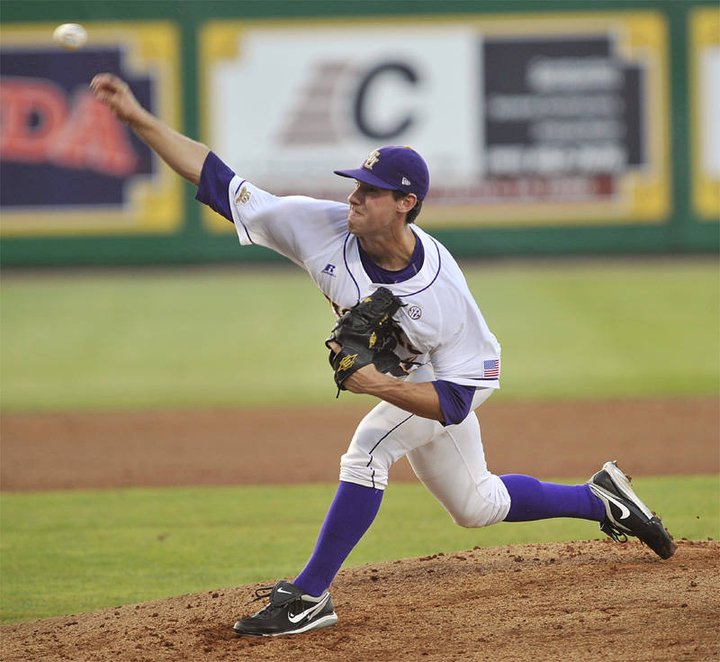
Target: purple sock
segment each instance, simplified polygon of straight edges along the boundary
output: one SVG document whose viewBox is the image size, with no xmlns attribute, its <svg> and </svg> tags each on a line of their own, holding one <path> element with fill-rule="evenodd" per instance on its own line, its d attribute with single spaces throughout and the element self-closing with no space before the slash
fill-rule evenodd
<svg viewBox="0 0 720 662">
<path fill-rule="evenodd" d="M 601 500 L 594 495 L 587 484 L 577 485 L 565 485 L 542 482 L 530 476 L 512 474 L 500 476 L 511 497 L 511 506 L 505 520 L 510 522 L 529 521 L 561 517 L 581 518 L 601 522 L 605 519 L 605 508 Z"/>
<path fill-rule="evenodd" d="M 314 596 L 318 596 L 329 587 L 344 561 L 372 523 L 380 507 L 384 491 L 347 482 L 341 481 L 323 524 L 314 550 L 305 567 L 293 583 L 307 594 Z"/>
</svg>

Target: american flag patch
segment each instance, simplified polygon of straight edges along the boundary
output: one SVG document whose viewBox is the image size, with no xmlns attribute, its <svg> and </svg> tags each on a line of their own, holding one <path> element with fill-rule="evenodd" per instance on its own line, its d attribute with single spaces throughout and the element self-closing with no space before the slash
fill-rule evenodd
<svg viewBox="0 0 720 662">
<path fill-rule="evenodd" d="M 485 360 L 483 363 L 483 377 L 487 379 L 490 378 L 498 378 L 500 370 L 500 362 L 498 358 L 493 360 Z"/>
</svg>

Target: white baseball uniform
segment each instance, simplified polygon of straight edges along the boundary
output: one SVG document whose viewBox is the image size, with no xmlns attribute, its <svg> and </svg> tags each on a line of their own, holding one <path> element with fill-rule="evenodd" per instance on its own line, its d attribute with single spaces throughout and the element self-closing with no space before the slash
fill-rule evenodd
<svg viewBox="0 0 720 662">
<path fill-rule="evenodd" d="M 415 225 L 413 230 L 425 253 L 416 274 L 400 283 L 383 284 L 406 304 L 393 316 L 405 336 L 400 357 L 414 364 L 408 380 L 426 382 L 438 379 L 476 388 L 469 414 L 458 424 L 448 425 L 412 414 L 382 400 L 360 423 L 341 462 L 340 480 L 381 489 L 386 488 L 390 466 L 406 454 L 415 473 L 460 525 L 474 528 L 504 520 L 511 502 L 503 482 L 487 470 L 478 420 L 471 412 L 499 388 L 500 346 L 485 321 L 453 256 L 434 238 Z M 232 217 L 241 245 L 257 244 L 276 251 L 307 271 L 338 312 L 348 309 L 382 285 L 372 281 L 363 264 L 357 238 L 347 231 L 348 204 L 299 196 L 277 197 L 234 175 L 218 160 L 224 170 L 209 189 L 198 193 L 199 200 Z"/>
</svg>

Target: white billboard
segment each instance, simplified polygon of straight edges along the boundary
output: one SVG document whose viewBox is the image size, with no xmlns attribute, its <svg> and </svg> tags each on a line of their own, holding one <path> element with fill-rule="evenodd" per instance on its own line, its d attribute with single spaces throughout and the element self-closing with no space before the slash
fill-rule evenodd
<svg viewBox="0 0 720 662">
<path fill-rule="evenodd" d="M 370 151 L 383 144 L 408 144 L 424 155 L 430 167 L 431 189 L 423 214 L 423 224 L 451 226 L 520 223 L 662 221 L 669 211 L 666 98 L 665 25 L 659 14 L 575 14 L 436 20 L 384 20 L 340 24 L 324 22 L 208 22 L 201 35 L 203 139 L 239 174 L 277 194 L 299 193 L 342 200 L 348 192 L 348 182 L 331 175 L 334 169 L 360 166 Z"/>
</svg>

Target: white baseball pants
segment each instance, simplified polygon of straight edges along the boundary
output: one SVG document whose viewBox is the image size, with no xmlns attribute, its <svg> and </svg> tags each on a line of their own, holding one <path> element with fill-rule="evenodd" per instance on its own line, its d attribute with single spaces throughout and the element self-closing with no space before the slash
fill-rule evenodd
<svg viewBox="0 0 720 662">
<path fill-rule="evenodd" d="M 479 389 L 474 396 L 471 413 L 458 425 L 443 426 L 439 422 L 414 415 L 386 402 L 381 402 L 366 415 L 359 425 L 346 452 L 341 459 L 340 480 L 380 489 L 386 489 L 390 467 L 394 462 L 406 455 L 416 475 L 444 507 L 458 525 L 472 528 L 486 526 L 503 520 L 510 509 L 510 497 L 504 483 L 487 469 L 479 424 L 474 410 L 490 397 L 494 389 Z M 422 367 L 410 375 L 409 381 L 423 382 L 433 380 L 431 367 Z"/>
</svg>

